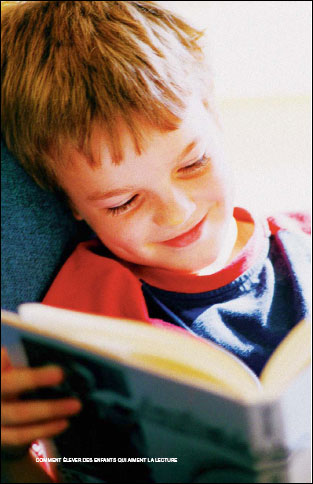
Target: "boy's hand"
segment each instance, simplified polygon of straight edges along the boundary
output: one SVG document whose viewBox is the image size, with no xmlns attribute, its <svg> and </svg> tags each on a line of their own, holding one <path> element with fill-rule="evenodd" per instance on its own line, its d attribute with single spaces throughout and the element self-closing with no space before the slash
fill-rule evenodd
<svg viewBox="0 0 313 484">
<path fill-rule="evenodd" d="M 28 446 L 35 440 L 54 436 L 65 430 L 69 426 L 69 421 L 65 418 L 78 413 L 81 407 L 80 402 L 76 399 L 72 398 L 53 400 L 37 400 L 21 401 L 18 397 L 22 392 L 37 389 L 35 388 L 57 385 L 63 380 L 64 376 L 61 368 L 56 366 L 49 366 L 37 368 L 13 368 L 5 348 L 1 348 L 1 445 L 4 450 L 16 449 L 20 446 Z"/>
</svg>

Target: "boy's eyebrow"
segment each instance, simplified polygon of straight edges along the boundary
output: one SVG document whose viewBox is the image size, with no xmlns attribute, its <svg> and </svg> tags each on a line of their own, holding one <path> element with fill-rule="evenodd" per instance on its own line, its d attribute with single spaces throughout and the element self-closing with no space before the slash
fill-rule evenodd
<svg viewBox="0 0 313 484">
<path fill-rule="evenodd" d="M 199 138 L 196 138 L 188 144 L 184 149 L 180 155 L 178 157 L 176 161 L 178 163 L 184 159 L 194 148 L 199 142 L 200 141 Z"/>
<path fill-rule="evenodd" d="M 109 198 L 114 196 L 121 195 L 125 193 L 128 193 L 134 188 L 130 186 L 128 188 L 127 186 L 121 189 L 117 189 L 105 192 L 96 192 L 87 197 L 87 200 L 90 201 L 94 201 L 102 199 Z"/>
<path fill-rule="evenodd" d="M 106 192 L 98 192 L 100 191 L 95 192 L 89 196 L 87 198 L 88 201 L 94 201 L 124 194 L 129 192 L 134 188 L 130 186 L 126 186 L 120 189 L 111 190 Z M 184 159 L 194 148 L 198 143 L 200 138 L 196 138 L 188 144 L 177 158 L 176 163 L 178 163 Z"/>
</svg>

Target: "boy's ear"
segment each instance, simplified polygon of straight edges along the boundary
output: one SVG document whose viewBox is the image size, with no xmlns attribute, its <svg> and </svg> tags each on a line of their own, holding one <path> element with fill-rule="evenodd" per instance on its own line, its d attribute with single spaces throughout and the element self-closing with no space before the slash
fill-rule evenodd
<svg viewBox="0 0 313 484">
<path fill-rule="evenodd" d="M 71 198 L 67 197 L 67 202 L 70 209 L 74 218 L 79 221 L 82 221 L 83 219 L 83 218 L 79 212 L 76 208 L 74 204 L 70 199 Z"/>
<path fill-rule="evenodd" d="M 72 213 L 75 219 L 79 221 L 82 221 L 83 219 L 83 218 L 76 210 L 72 208 Z"/>
</svg>

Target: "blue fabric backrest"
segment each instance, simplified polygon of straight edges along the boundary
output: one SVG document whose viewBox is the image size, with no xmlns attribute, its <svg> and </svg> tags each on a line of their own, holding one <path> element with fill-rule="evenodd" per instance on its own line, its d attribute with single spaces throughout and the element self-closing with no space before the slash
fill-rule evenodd
<svg viewBox="0 0 313 484">
<path fill-rule="evenodd" d="M 1 269 L 1 307 L 7 309 L 15 311 L 18 305 L 23 302 L 41 301 L 53 279 L 64 261 L 79 241 L 88 239 L 93 235 L 84 222 L 77 222 L 72 216 L 69 209 L 62 204 L 55 195 L 39 188 L 17 162 L 1 140 L 1 228 L 2 232 Z"/>
</svg>

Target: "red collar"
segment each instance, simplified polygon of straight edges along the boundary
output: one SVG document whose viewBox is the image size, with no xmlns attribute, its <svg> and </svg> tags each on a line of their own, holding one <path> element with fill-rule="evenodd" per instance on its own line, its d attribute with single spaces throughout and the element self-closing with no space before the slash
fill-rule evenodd
<svg viewBox="0 0 313 484">
<path fill-rule="evenodd" d="M 251 268 L 266 248 L 267 240 L 270 234 L 267 222 L 259 220 L 243 208 L 234 207 L 234 218 L 239 221 L 254 223 L 254 231 L 248 242 L 232 262 L 227 266 L 221 270 L 213 274 L 200 276 L 195 274 L 181 274 L 163 269 L 155 269 L 140 267 L 128 263 L 124 264 L 138 277 L 153 286 L 162 289 L 176 292 L 195 293 L 204 292 L 217 289 L 228 284 L 233 281 Z"/>
</svg>

